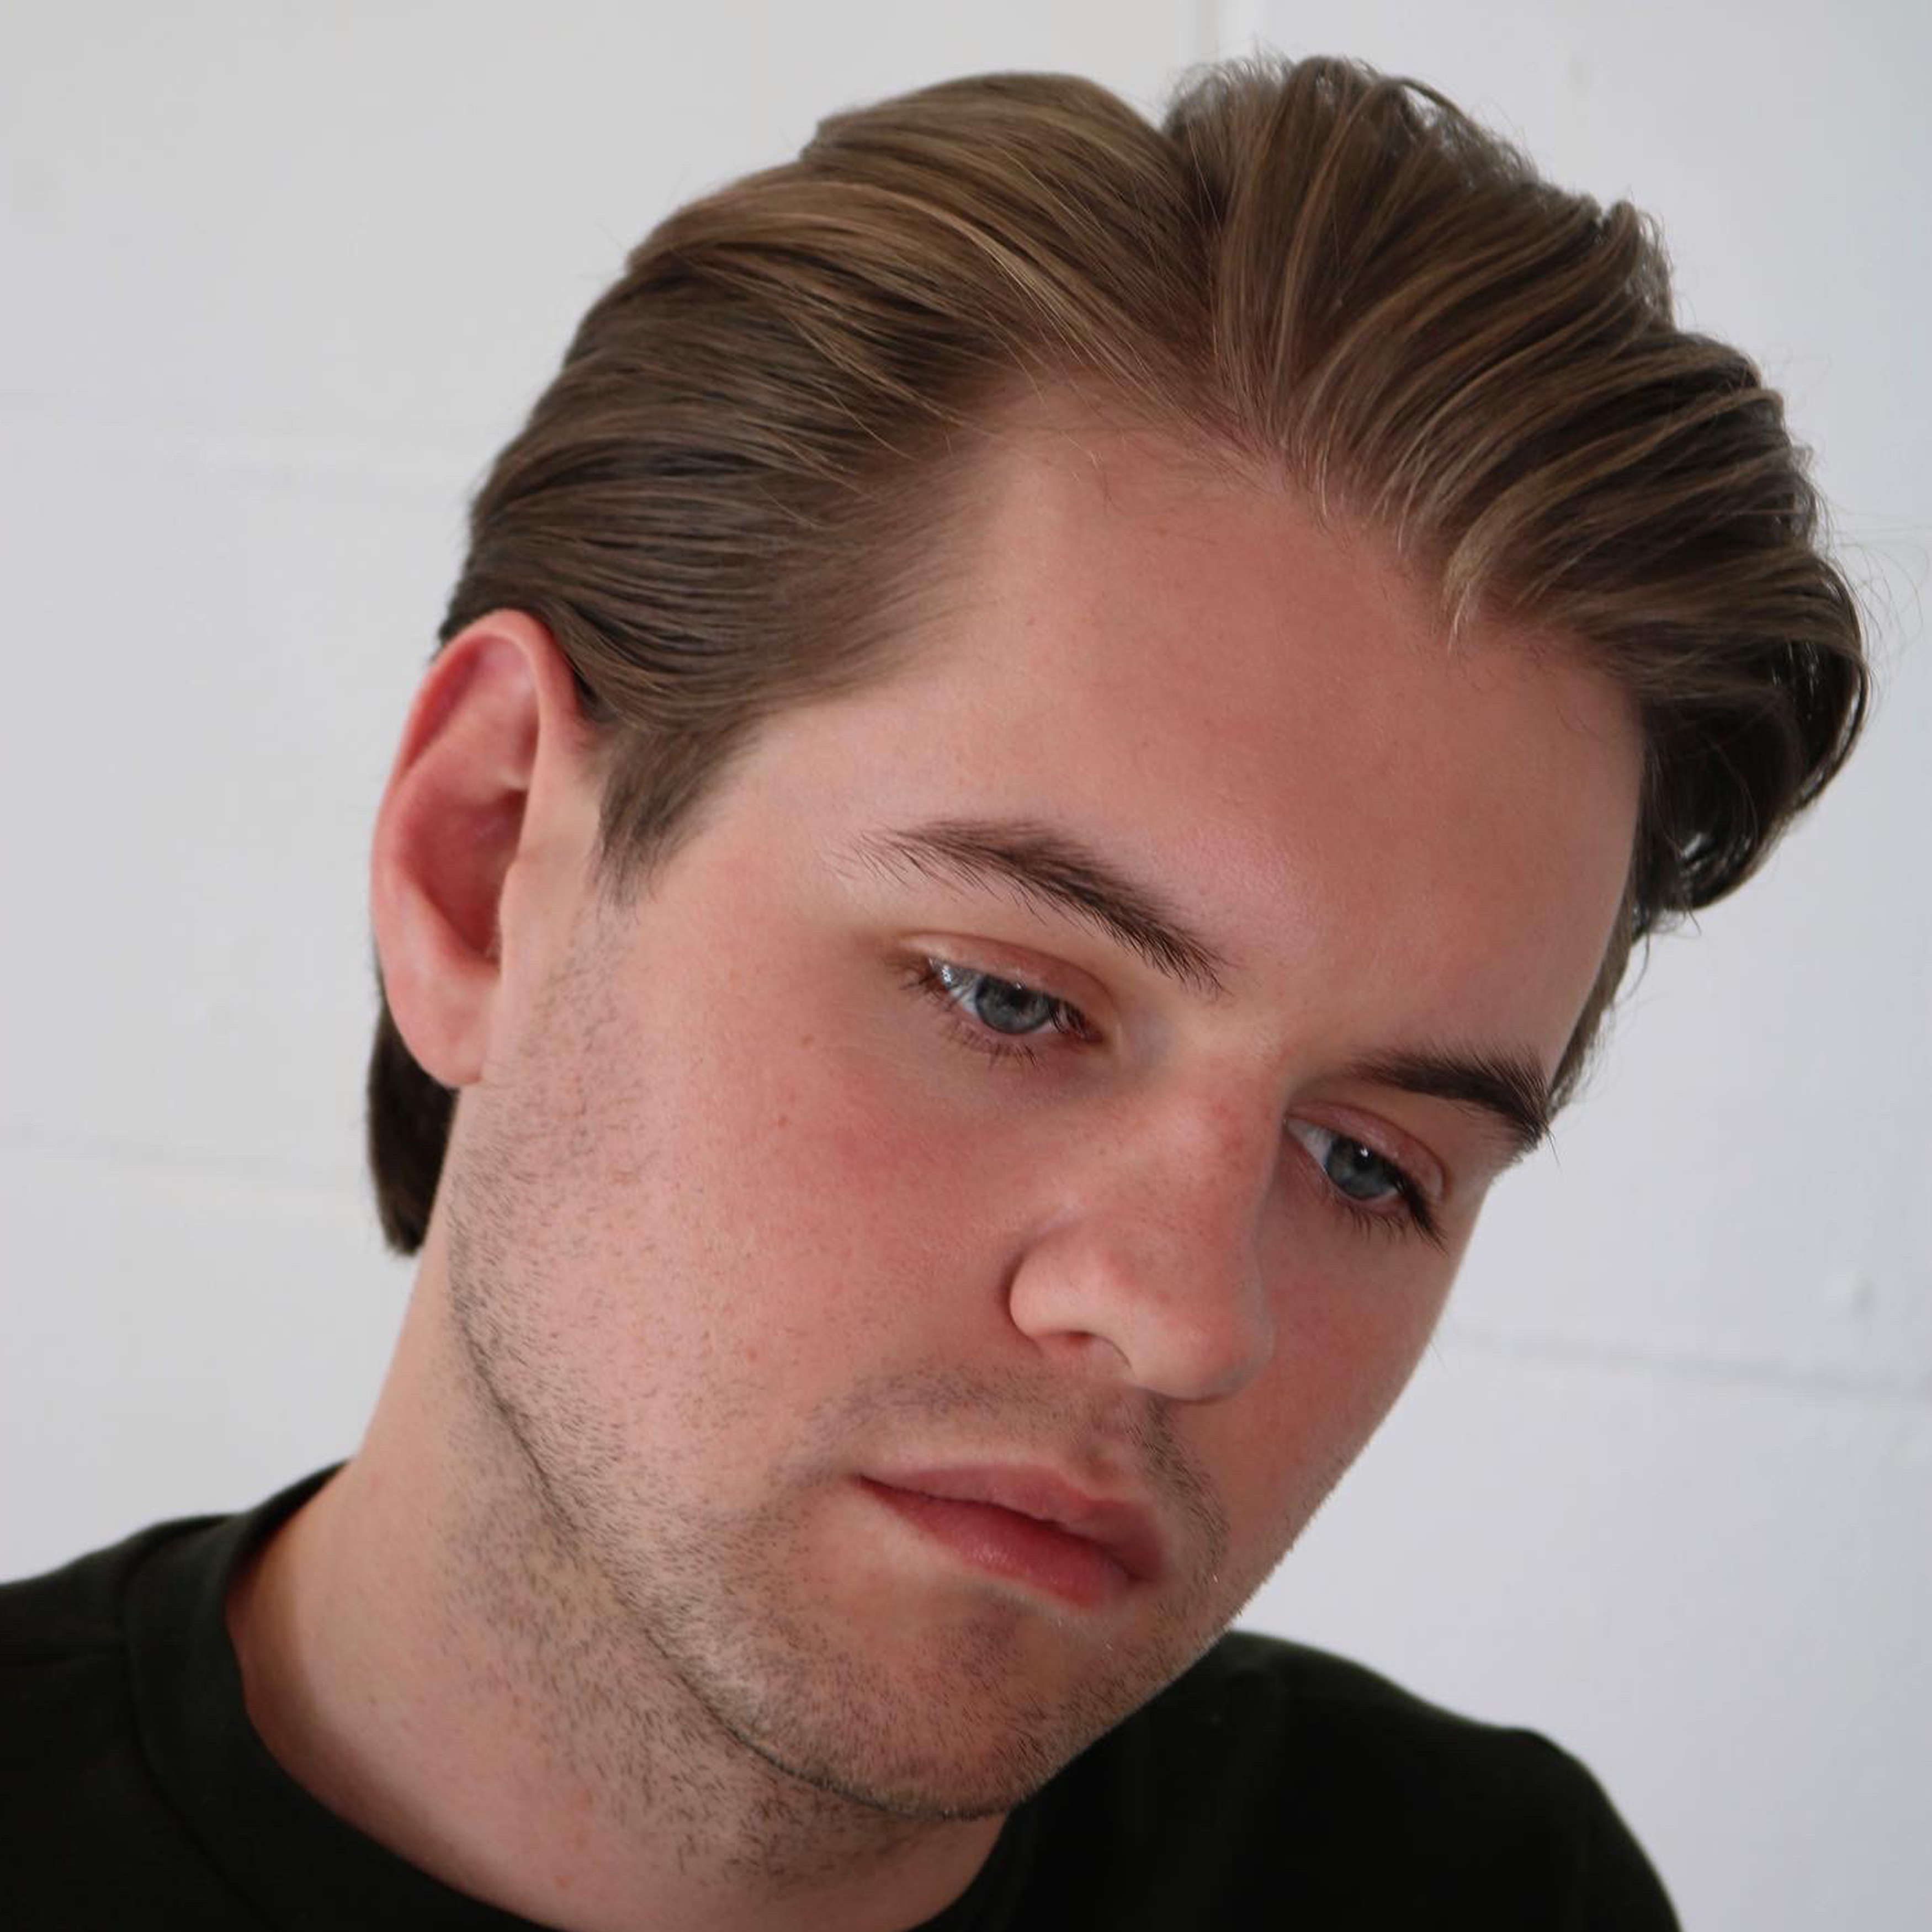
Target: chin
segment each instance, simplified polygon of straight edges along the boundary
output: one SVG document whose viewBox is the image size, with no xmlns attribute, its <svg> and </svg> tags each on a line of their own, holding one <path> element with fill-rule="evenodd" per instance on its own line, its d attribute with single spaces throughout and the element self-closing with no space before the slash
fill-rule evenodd
<svg viewBox="0 0 1932 1932">
<path fill-rule="evenodd" d="M 881 1814 L 909 1820 L 959 1820 L 1001 1815 L 1038 1792 L 1070 1761 L 1156 1692 L 1188 1660 L 1184 1656 L 1167 1670 L 1144 1655 L 1136 1668 L 1124 1668 L 1117 1657 L 1106 1676 L 1051 1686 L 1022 1666 L 1010 1640 L 992 1629 L 945 1645 L 944 1652 L 886 1666 L 874 1656 L 860 1662 L 819 1658 L 818 1671 L 763 1673 L 759 1692 L 721 1700 L 712 1706 L 741 1744 L 804 1785 Z"/>
<path fill-rule="evenodd" d="M 849 1738 L 833 1749 L 801 1753 L 749 1737 L 742 1739 L 774 1767 L 812 1789 L 874 1813 L 910 1822 L 962 1821 L 1002 1816 L 1040 1790 L 1092 1738 L 1082 1735 L 1059 1747 L 1036 1735 L 1016 1734 L 985 1740 L 975 1747 L 955 1727 L 940 1738 L 920 1741 L 875 1733 L 857 1750 Z"/>
</svg>

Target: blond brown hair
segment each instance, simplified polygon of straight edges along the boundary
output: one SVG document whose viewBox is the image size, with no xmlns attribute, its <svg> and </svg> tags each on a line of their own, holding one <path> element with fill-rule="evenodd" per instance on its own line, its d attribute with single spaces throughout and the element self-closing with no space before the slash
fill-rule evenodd
<svg viewBox="0 0 1932 1932">
<path fill-rule="evenodd" d="M 748 177 L 674 214 L 646 239 L 581 325 L 558 374 L 479 491 L 442 640 L 493 608 L 520 608 L 547 624 L 571 664 L 604 759 L 599 878 L 619 898 L 630 894 L 760 718 L 878 675 L 901 635 L 926 541 L 943 526 L 974 425 L 1019 386 L 1097 388 L 1135 415 L 1266 466 L 1324 508 L 1382 532 L 1439 589 L 1451 624 L 1483 610 L 1527 620 L 1568 640 L 1632 694 L 1642 714 L 1648 762 L 1625 918 L 1556 1078 L 1570 1090 L 1638 938 L 1736 887 L 1841 764 L 1861 722 L 1868 688 L 1855 600 L 1818 544 L 1819 506 L 1775 395 L 1738 351 L 1676 327 L 1664 256 L 1642 215 L 1562 191 L 1431 90 L 1340 61 L 1230 63 L 1194 77 L 1156 128 L 1101 87 L 1070 77 L 1002 74 L 955 82 L 826 120 L 796 160 Z M 369 1072 L 369 1152 L 386 1238 L 400 1252 L 421 1245 L 442 1161 L 454 1098 L 410 1056 L 384 1002 Z"/>
</svg>

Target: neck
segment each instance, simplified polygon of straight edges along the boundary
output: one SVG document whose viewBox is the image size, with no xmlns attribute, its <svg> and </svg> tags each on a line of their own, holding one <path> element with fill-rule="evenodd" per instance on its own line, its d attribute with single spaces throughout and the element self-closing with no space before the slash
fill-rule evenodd
<svg viewBox="0 0 1932 1932">
<path fill-rule="evenodd" d="M 806 1784 L 727 1732 L 633 1627 L 602 1579 L 577 1559 L 514 1444 L 461 1376 L 436 1297 L 424 1291 L 433 1257 L 428 1254 L 389 1377 L 362 1449 L 266 1545 L 232 1591 L 228 1611 L 251 1719 L 271 1751 L 295 1779 L 346 1822 L 455 1889 L 568 1932 L 668 1923 L 706 1932 L 838 1923 L 886 1932 L 932 1916 L 964 1889 L 991 1848 L 1000 1820 L 907 1820 Z"/>
</svg>

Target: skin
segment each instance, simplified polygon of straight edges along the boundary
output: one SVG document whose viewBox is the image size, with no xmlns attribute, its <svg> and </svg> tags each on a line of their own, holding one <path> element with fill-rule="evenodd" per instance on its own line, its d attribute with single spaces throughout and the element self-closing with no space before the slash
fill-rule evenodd
<svg viewBox="0 0 1932 1932">
<path fill-rule="evenodd" d="M 789 713 L 768 725 L 630 912 L 604 908 L 591 884 L 597 790 L 567 668 L 542 626 L 516 612 L 484 619 L 440 654 L 418 692 L 380 812 L 372 867 L 376 928 L 392 1011 L 422 1064 L 461 1093 L 449 1157 L 393 1366 L 363 1447 L 238 1581 L 230 1613 L 254 1720 L 290 1772 L 346 1819 L 458 1888 L 560 1928 L 904 1927 L 958 1895 L 1014 1804 L 1198 1654 L 1276 1564 L 1388 1410 L 1424 1347 L 1508 1138 L 1484 1111 L 1362 1076 L 1363 1059 L 1426 1046 L 1514 1053 L 1552 1072 L 1588 992 L 1618 904 L 1636 813 L 1640 744 L 1630 705 L 1550 641 L 1480 624 L 1450 646 L 1424 596 L 1374 542 L 1324 530 L 1298 501 L 1152 436 L 1079 421 L 1004 440 L 958 532 L 952 590 L 901 667 L 862 693 Z M 934 1545 L 856 1479 L 982 1462 L 1032 1464 L 1151 1513 L 1163 1567 L 1084 1609 Z M 966 818 L 1055 827 L 1135 878 L 1214 950 L 1220 992 L 1178 984 L 1094 926 L 1018 895 L 864 856 L 881 832 Z M 933 985 L 932 960 L 1042 989 L 1082 1016 L 1016 1042 Z M 1437 1238 L 1412 1228 L 1399 1196 L 1352 1202 L 1324 1173 L 1337 1136 L 1419 1178 Z"/>
</svg>

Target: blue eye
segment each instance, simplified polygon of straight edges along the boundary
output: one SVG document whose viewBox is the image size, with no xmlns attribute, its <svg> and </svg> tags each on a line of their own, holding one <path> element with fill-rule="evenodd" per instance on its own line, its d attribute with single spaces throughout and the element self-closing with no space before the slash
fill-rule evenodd
<svg viewBox="0 0 1932 1932">
<path fill-rule="evenodd" d="M 983 971 L 934 960 L 928 963 L 934 978 L 953 1004 L 994 1032 L 1021 1037 L 1059 1022 L 1064 1004 L 1051 995 L 1017 982 L 999 979 Z"/>
<path fill-rule="evenodd" d="M 1384 1199 L 1401 1192 L 1400 1178 L 1390 1165 L 1364 1144 L 1333 1136 L 1322 1166 L 1325 1176 L 1350 1198 L 1366 1202 Z"/>
<path fill-rule="evenodd" d="M 944 1010 L 956 1038 L 992 1060 L 1012 1059 L 1028 1064 L 1040 1064 L 1047 1046 L 1078 1048 L 1095 1045 L 1097 1038 L 1080 1010 L 1065 999 L 1028 984 L 973 967 L 928 956 L 916 962 L 908 982 Z"/>
<path fill-rule="evenodd" d="M 1325 1181 L 1349 1210 L 1396 1227 L 1410 1226 L 1432 1240 L 1438 1238 L 1433 1216 L 1423 1193 L 1402 1168 L 1365 1143 L 1312 1122 L 1294 1119 L 1288 1123 L 1288 1132 L 1306 1150 Z"/>
</svg>

